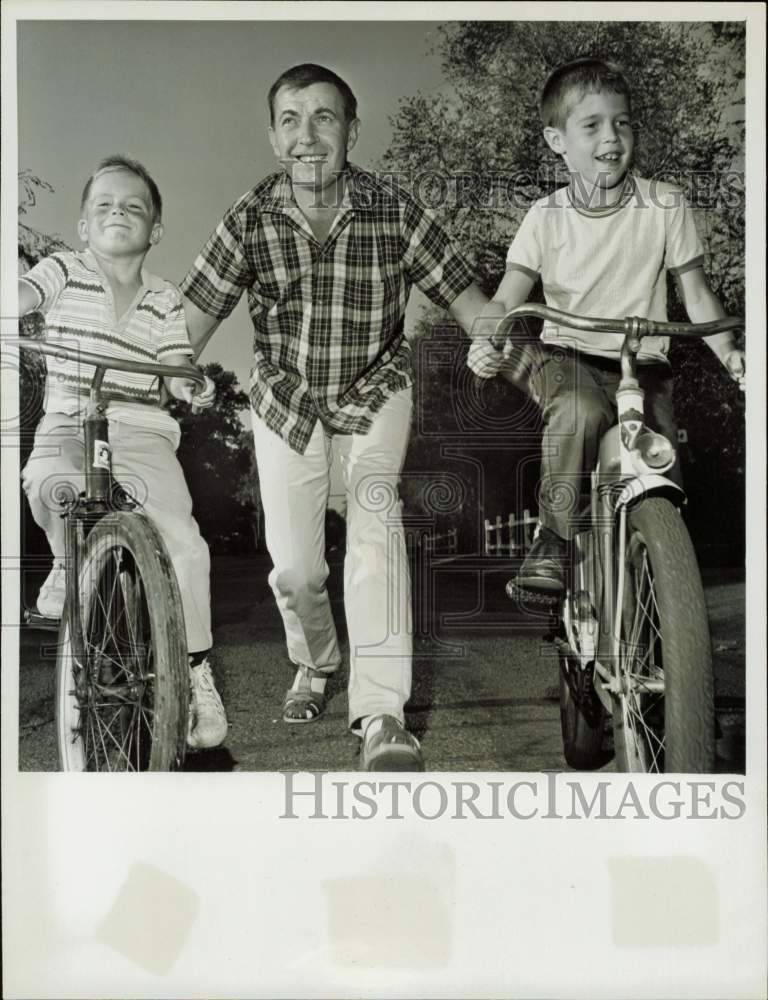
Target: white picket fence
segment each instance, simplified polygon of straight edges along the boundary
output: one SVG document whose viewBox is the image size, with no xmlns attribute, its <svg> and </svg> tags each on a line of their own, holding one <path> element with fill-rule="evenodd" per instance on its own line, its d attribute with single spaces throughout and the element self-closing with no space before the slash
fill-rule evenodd
<svg viewBox="0 0 768 1000">
<path fill-rule="evenodd" d="M 533 515 L 526 508 L 521 519 L 511 512 L 504 521 L 499 514 L 493 522 L 485 518 L 485 555 L 512 556 L 521 554 L 527 551 L 532 543 L 534 529 L 538 522 L 538 517 Z"/>
<path fill-rule="evenodd" d="M 450 555 L 456 554 L 458 550 L 458 528 L 452 528 L 446 532 L 438 534 L 429 534 L 413 537 L 409 532 L 408 537 L 409 544 L 425 551 L 434 553 L 437 552 Z"/>
</svg>

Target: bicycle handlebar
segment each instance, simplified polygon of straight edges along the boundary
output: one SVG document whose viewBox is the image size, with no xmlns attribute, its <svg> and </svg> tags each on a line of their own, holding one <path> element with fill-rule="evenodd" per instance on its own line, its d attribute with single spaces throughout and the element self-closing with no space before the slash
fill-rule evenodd
<svg viewBox="0 0 768 1000">
<path fill-rule="evenodd" d="M 203 387 L 205 383 L 205 376 L 196 368 L 189 366 L 175 366 L 117 358 L 105 357 L 84 351 L 73 349 L 47 341 L 28 338 L 13 338 L 2 342 L 44 355 L 91 365 L 99 369 L 108 370 L 125 371 L 162 377 L 188 378 Z"/>
<path fill-rule="evenodd" d="M 665 336 L 674 335 L 696 337 L 703 337 L 738 328 L 744 325 L 743 319 L 736 317 L 727 317 L 706 323 L 694 324 L 656 321 L 639 317 L 628 317 L 624 319 L 609 319 L 579 316 L 536 303 L 528 303 L 510 310 L 497 324 L 494 338 L 504 335 L 517 319 L 528 317 L 539 318 L 580 330 L 604 333 L 615 333 L 639 338 L 647 336 Z"/>
</svg>

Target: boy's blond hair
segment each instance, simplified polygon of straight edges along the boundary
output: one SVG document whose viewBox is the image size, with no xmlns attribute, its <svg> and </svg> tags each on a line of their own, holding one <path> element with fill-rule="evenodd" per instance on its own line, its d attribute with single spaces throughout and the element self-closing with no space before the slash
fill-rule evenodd
<svg viewBox="0 0 768 1000">
<path fill-rule="evenodd" d="M 82 193 L 80 207 L 82 212 L 89 197 L 93 182 L 100 173 L 110 170 L 122 170 L 133 174 L 141 179 L 147 186 L 150 196 L 155 223 L 161 222 L 162 210 L 162 200 L 158 186 L 145 167 L 137 161 L 121 154 L 113 154 L 101 160 L 87 181 Z"/>
</svg>

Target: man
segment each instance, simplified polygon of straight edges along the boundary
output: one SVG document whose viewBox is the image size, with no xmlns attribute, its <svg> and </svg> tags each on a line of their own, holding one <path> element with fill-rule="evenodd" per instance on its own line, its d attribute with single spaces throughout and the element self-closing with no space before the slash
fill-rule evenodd
<svg viewBox="0 0 768 1000">
<path fill-rule="evenodd" d="M 407 446 L 412 409 L 410 348 L 403 335 L 404 314 L 412 282 L 440 306 L 447 308 L 467 332 L 486 301 L 467 266 L 429 214 L 404 192 L 351 165 L 346 158 L 359 136 L 355 97 L 346 83 L 328 69 L 307 63 L 284 72 L 269 91 L 270 141 L 282 170 L 259 183 L 232 206 L 208 241 L 183 284 L 189 335 L 198 353 L 246 289 L 254 333 L 255 364 L 251 389 L 255 449 L 264 509 L 267 545 L 274 564 L 269 580 L 284 622 L 289 656 L 298 669 L 282 711 L 288 723 L 314 722 L 325 708 L 324 686 L 341 659 L 326 589 L 328 570 L 324 555 L 324 523 L 332 448 L 339 452 L 347 500 L 347 550 L 344 573 L 345 607 L 350 643 L 349 725 L 362 738 L 361 767 L 366 770 L 423 770 L 419 742 L 404 729 L 404 706 L 410 694 L 412 639 L 409 574 L 397 486 Z"/>
</svg>

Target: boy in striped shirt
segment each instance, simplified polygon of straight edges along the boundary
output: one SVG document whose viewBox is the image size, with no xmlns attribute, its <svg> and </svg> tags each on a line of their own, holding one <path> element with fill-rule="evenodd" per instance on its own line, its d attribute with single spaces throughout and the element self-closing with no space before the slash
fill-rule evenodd
<svg viewBox="0 0 768 1000">
<path fill-rule="evenodd" d="M 176 366 L 188 365 L 193 352 L 189 342 L 180 294 L 172 284 L 142 269 L 148 250 L 162 238 L 162 202 L 158 187 L 142 165 L 119 155 L 103 159 L 83 189 L 78 234 L 87 247 L 81 252 L 56 253 L 38 263 L 19 279 L 19 315 L 40 311 L 46 319 L 46 339 L 103 356 Z M 213 681 L 208 655 L 212 643 L 210 623 L 209 552 L 192 515 L 192 503 L 176 453 L 180 438 L 179 424 L 161 407 L 157 378 L 137 373 L 109 371 L 103 383 L 115 476 L 142 505 L 159 530 L 168 549 L 180 587 L 190 658 L 191 700 L 188 744 L 194 748 L 220 745 L 227 733 L 226 716 Z M 55 563 L 38 596 L 38 612 L 47 617 L 60 618 L 64 601 L 65 530 L 56 497 L 66 483 L 81 492 L 84 481 L 83 415 L 93 372 L 93 366 L 49 358 L 44 412 L 22 479 L 34 519 L 47 535 Z M 195 384 L 183 378 L 165 379 L 166 389 L 176 398 L 192 401 Z M 215 388 L 210 380 L 194 400 L 197 407 L 212 404 Z"/>
</svg>

